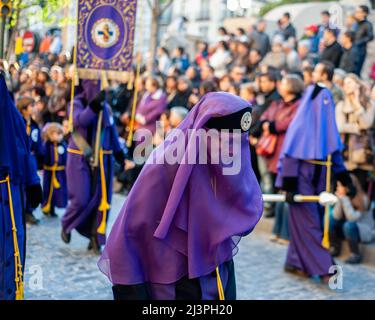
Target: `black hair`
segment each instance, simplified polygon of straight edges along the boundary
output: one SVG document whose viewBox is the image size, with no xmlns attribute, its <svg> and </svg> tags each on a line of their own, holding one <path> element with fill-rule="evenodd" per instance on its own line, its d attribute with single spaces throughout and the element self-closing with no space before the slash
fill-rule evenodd
<svg viewBox="0 0 375 320">
<path fill-rule="evenodd" d="M 219 27 L 218 30 L 223 32 L 223 33 L 227 35 L 228 33 L 225 27 Z"/>
<path fill-rule="evenodd" d="M 327 10 L 323 10 L 321 13 L 321 15 L 324 15 L 330 17 L 331 15 L 329 11 Z"/>
<path fill-rule="evenodd" d="M 181 55 L 184 54 L 185 50 L 183 47 L 179 46 L 178 48 L 177 46 L 177 49 L 180 53 Z"/>
<path fill-rule="evenodd" d="M 227 42 L 223 41 L 219 41 L 220 44 L 224 47 L 225 51 L 228 51 L 229 50 L 229 46 Z"/>
<path fill-rule="evenodd" d="M 319 62 L 319 64 L 323 65 L 323 68 L 322 73 L 326 74 L 327 76 L 328 81 L 332 81 L 334 75 L 334 71 L 335 67 L 330 61 L 325 61 L 327 60 Z"/>
<path fill-rule="evenodd" d="M 203 91 L 203 95 L 204 94 L 211 92 L 214 92 L 218 90 L 217 85 L 215 81 L 210 80 L 206 80 L 202 82 L 200 86 L 200 90 Z"/>
<path fill-rule="evenodd" d="M 335 36 L 336 38 L 338 34 L 338 29 L 334 28 L 327 28 L 326 27 L 325 32 L 327 32 Z"/>
<path fill-rule="evenodd" d="M 245 35 L 246 33 L 246 31 L 242 28 L 241 27 L 237 28 L 237 29 L 241 35 Z"/>
<path fill-rule="evenodd" d="M 359 5 L 359 7 L 362 11 L 366 13 L 367 16 L 369 13 L 369 7 L 366 5 Z"/>
<path fill-rule="evenodd" d="M 267 72 L 263 73 L 262 72 L 259 76 L 259 78 L 264 77 L 266 77 L 269 81 L 273 82 L 277 83 L 276 82 L 280 80 L 280 78 L 277 72 L 274 71 L 269 69 Z"/>
<path fill-rule="evenodd" d="M 349 38 L 352 43 L 354 42 L 355 37 L 355 33 L 352 31 L 347 31 L 344 33 L 345 37 Z"/>
<path fill-rule="evenodd" d="M 160 47 L 161 50 L 169 56 L 169 52 L 167 48 L 165 47 Z"/>
</svg>

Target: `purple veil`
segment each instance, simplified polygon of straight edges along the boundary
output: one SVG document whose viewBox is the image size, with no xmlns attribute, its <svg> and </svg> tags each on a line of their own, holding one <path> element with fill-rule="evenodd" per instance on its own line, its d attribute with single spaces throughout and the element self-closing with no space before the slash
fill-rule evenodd
<svg viewBox="0 0 375 320">
<path fill-rule="evenodd" d="M 158 164 L 146 163 L 130 193 L 112 229 L 102 255 L 98 263 L 100 270 L 115 284 L 131 285 L 148 282 L 160 284 L 171 284 L 186 276 L 196 278 L 209 274 L 219 265 L 231 259 L 236 252 L 238 242 L 241 237 L 251 232 L 261 217 L 263 206 L 261 191 L 251 166 L 249 145 L 246 133 L 242 133 L 240 158 L 241 164 L 239 173 L 234 175 L 222 175 L 223 164 Z M 188 137 L 188 129 L 201 129 L 211 117 L 225 116 L 246 108 L 250 105 L 240 98 L 230 94 L 219 92 L 206 94 L 191 111 L 178 128 L 182 131 L 186 140 L 184 157 L 191 148 L 197 148 Z M 171 133 L 162 145 L 152 152 L 149 159 L 155 156 L 163 146 L 163 155 L 173 151 L 174 145 Z M 208 157 L 212 150 L 208 147 Z"/>
<path fill-rule="evenodd" d="M 296 114 L 287 131 L 280 157 L 278 166 L 280 167 L 282 160 L 285 156 L 291 157 L 296 159 L 311 160 L 324 160 L 330 154 L 342 148 L 342 145 L 336 123 L 335 116 L 335 107 L 331 92 L 324 87 L 313 101 L 311 97 L 314 90 L 314 85 L 310 85 L 306 90 Z"/>
</svg>

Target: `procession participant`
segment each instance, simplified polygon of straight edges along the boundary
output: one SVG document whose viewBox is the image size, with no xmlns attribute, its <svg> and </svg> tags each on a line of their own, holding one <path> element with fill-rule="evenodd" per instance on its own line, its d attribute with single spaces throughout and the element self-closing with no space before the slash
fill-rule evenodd
<svg viewBox="0 0 375 320">
<path fill-rule="evenodd" d="M 88 80 L 82 80 L 80 92 L 74 99 L 73 119 L 74 129 L 69 139 L 66 171 L 69 203 L 66 211 L 62 219 L 62 229 L 61 236 L 64 243 L 69 243 L 71 239 L 71 232 L 74 228 L 82 235 L 90 239 L 88 250 L 93 250 L 95 254 L 100 254 L 100 246 L 105 243 L 106 226 L 112 197 L 113 167 L 114 158 L 123 165 L 126 156 L 120 145 L 116 128 L 108 105 L 105 100 L 106 92 L 100 89 L 100 81 Z"/>
<path fill-rule="evenodd" d="M 137 124 L 137 128 L 140 128 L 150 130 L 154 134 L 156 130 L 156 122 L 160 117 L 163 112 L 167 107 L 167 98 L 166 94 L 162 91 L 160 80 L 155 77 L 148 77 L 146 81 L 145 86 L 146 91 L 143 96 L 137 108 L 137 112 L 135 118 Z"/>
<path fill-rule="evenodd" d="M 0 190 L 0 300 L 23 299 L 23 274 L 25 262 L 25 233 L 26 231 L 23 213 L 25 209 L 25 195 L 29 200 L 29 205 L 33 207 L 37 207 L 41 201 L 41 192 L 40 181 L 36 171 L 35 164 L 30 153 L 29 143 L 24 122 L 16 108 L 7 89 L 3 75 L 0 74 Z"/>
<path fill-rule="evenodd" d="M 43 197 L 42 212 L 46 215 L 53 217 L 57 217 L 55 211 L 55 207 L 62 208 L 66 208 L 68 200 L 66 176 L 65 168 L 67 159 L 67 148 L 64 139 L 64 132 L 63 127 L 59 123 L 51 122 L 46 125 L 43 129 L 42 136 L 45 141 L 44 147 L 43 168 Z"/>
<path fill-rule="evenodd" d="M 30 149 L 32 157 L 32 161 L 34 161 L 34 165 L 38 170 L 41 166 L 41 160 L 43 153 L 42 143 L 40 129 L 38 125 L 32 117 L 34 112 L 34 99 L 30 97 L 26 96 L 22 96 L 17 99 L 17 107 L 21 114 L 23 118 L 26 125 L 26 132 L 29 139 Z M 39 220 L 33 214 L 34 209 L 30 204 L 31 199 L 26 199 L 26 222 L 33 225 L 38 224 Z"/>
<path fill-rule="evenodd" d="M 322 244 L 323 235 L 322 222 L 322 207 L 315 203 L 293 203 L 293 194 L 316 195 L 327 189 L 330 183 L 327 173 L 332 170 L 336 178 L 345 186 L 351 185 L 351 180 L 343 164 L 341 153 L 342 146 L 336 124 L 333 98 L 331 92 L 326 88 L 317 84 L 308 87 L 300 103 L 298 110 L 287 131 L 280 157 L 278 167 L 278 174 L 276 182 L 276 186 L 287 192 L 287 200 L 290 204 L 289 224 L 290 242 L 285 266 L 285 270 L 294 273 L 317 277 L 325 283 L 328 279 L 329 269 L 334 263 L 329 251 Z"/>
<path fill-rule="evenodd" d="M 167 136 L 165 142 L 155 149 L 148 159 L 162 159 L 173 156 L 177 148 L 182 148 L 182 153 L 176 164 L 165 164 L 146 163 L 140 175 L 134 185 L 115 223 L 98 264 L 99 268 L 111 280 L 115 299 L 225 299 L 236 299 L 236 292 L 233 259 L 240 238 L 250 233 L 260 219 L 263 209 L 261 191 L 251 166 L 248 138 L 248 132 L 251 122 L 251 109 L 249 103 L 231 94 L 222 92 L 206 94 L 190 112 L 181 124 Z M 220 160 L 216 164 L 209 162 L 205 164 L 188 162 L 188 158 L 192 153 L 196 160 L 205 154 L 209 160 L 215 153 L 214 147 L 201 141 L 198 145 L 193 137 L 189 135 L 192 131 L 208 134 L 213 131 L 215 137 L 222 142 L 225 134 L 220 129 L 239 129 L 226 135 L 229 148 L 233 149 L 237 138 L 237 152 L 232 151 L 235 160 L 239 164 L 237 172 L 225 175 L 224 171 L 227 166 Z M 182 143 L 174 142 L 177 134 L 181 134 Z M 220 146 L 217 151 L 221 156 L 226 151 Z"/>
</svg>

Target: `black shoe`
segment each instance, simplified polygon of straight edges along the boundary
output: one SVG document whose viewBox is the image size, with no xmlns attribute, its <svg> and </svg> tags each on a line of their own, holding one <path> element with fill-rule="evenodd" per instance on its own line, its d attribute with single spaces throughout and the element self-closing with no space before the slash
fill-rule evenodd
<svg viewBox="0 0 375 320">
<path fill-rule="evenodd" d="M 300 277 L 307 278 L 309 277 L 309 275 L 303 271 L 293 266 L 289 265 L 285 265 L 284 267 L 284 271 L 286 272 Z"/>
<path fill-rule="evenodd" d="M 351 254 L 348 259 L 345 260 L 345 263 L 350 264 L 357 264 L 361 263 L 362 259 L 361 255 L 357 254 Z"/>
<path fill-rule="evenodd" d="M 101 254 L 101 247 L 96 236 L 92 236 L 89 243 L 88 248 L 88 250 L 93 250 L 94 254 L 99 255 Z"/>
<path fill-rule="evenodd" d="M 32 225 L 38 225 L 39 223 L 39 219 L 35 218 L 35 216 L 31 213 L 27 213 L 25 216 L 26 223 Z"/>
<path fill-rule="evenodd" d="M 61 238 L 64 243 L 69 244 L 71 240 L 71 234 L 69 233 L 65 233 L 65 232 L 63 229 L 61 232 Z"/>
<path fill-rule="evenodd" d="M 339 248 L 331 246 L 329 250 L 332 257 L 338 257 L 340 254 L 341 249 L 340 251 Z"/>
<path fill-rule="evenodd" d="M 55 212 L 55 208 L 52 208 L 49 213 L 49 216 L 53 218 L 59 217 L 58 216 Z"/>
<path fill-rule="evenodd" d="M 275 211 L 273 210 L 264 210 L 263 215 L 264 218 L 271 218 L 275 217 Z"/>
</svg>

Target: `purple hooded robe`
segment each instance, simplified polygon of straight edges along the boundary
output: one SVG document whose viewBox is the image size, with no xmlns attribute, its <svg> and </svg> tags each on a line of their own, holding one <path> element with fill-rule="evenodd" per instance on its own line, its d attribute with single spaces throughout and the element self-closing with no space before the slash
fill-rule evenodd
<svg viewBox="0 0 375 320">
<path fill-rule="evenodd" d="M 219 265 L 224 289 L 228 284 L 228 271 L 224 267 L 226 262 L 231 261 L 237 250 L 237 245 L 241 237 L 251 232 L 261 217 L 263 206 L 261 191 L 251 166 L 248 138 L 248 133 L 242 133 L 240 137 L 240 152 L 234 155 L 240 164 L 240 171 L 233 175 L 224 175 L 222 171 L 224 164 L 200 164 L 180 163 L 171 165 L 146 163 L 130 193 L 114 225 L 98 264 L 101 271 L 116 285 L 133 285 L 150 283 L 152 299 L 175 299 L 174 284 L 185 277 L 189 279 L 199 279 L 202 290 L 202 299 L 217 299 L 216 278 L 211 275 Z M 240 98 L 230 94 L 221 92 L 206 94 L 191 111 L 178 128 L 183 134 L 185 143 L 182 159 L 186 160 L 190 152 L 197 151 L 197 158 L 200 154 L 200 146 L 193 143 L 188 134 L 188 129 L 202 129 L 210 118 L 226 116 L 248 107 L 248 103 Z M 150 154 L 149 160 L 172 154 L 176 148 L 173 130 L 163 143 Z M 207 155 L 211 156 L 211 146 L 207 145 Z"/>
<path fill-rule="evenodd" d="M 336 124 L 333 98 L 331 92 L 325 88 L 318 88 L 312 84 L 305 92 L 296 115 L 289 126 L 284 142 L 279 161 L 276 186 L 284 190 L 304 195 L 319 195 L 326 187 L 326 167 L 305 161 L 312 160 L 326 161 L 328 155 L 332 155 L 332 170 L 334 174 L 345 171 L 340 151 L 342 147 L 340 138 Z M 323 276 L 329 274 L 329 269 L 334 263 L 329 251 L 321 245 L 323 234 L 322 222 L 323 208 L 317 203 L 294 203 L 289 206 L 290 210 L 289 219 L 290 242 L 285 266 L 298 269 L 311 276 L 316 275 Z"/>
<path fill-rule="evenodd" d="M 84 155 L 68 152 L 66 169 L 69 203 L 62 220 L 62 226 L 64 231 L 69 234 L 74 228 L 82 235 L 89 238 L 95 233 L 92 227 L 99 227 L 103 219 L 103 211 L 99 210 L 102 197 L 102 179 L 99 170 L 93 174 L 87 159 Z M 96 134 L 98 119 L 98 115 L 89 107 L 88 102 L 92 100 L 100 91 L 100 87 L 98 82 L 83 79 L 82 83 L 83 91 L 76 96 L 74 100 L 74 106 L 73 117 L 74 129 L 93 147 L 92 141 L 94 141 Z M 110 205 L 112 196 L 113 168 L 114 160 L 113 155 L 122 150 L 118 140 L 118 136 L 110 110 L 109 106 L 105 104 L 103 110 L 101 146 L 103 150 L 111 152 L 103 155 L 103 160 L 105 183 L 107 194 L 107 201 Z M 79 150 L 72 137 L 69 138 L 68 149 Z M 99 245 L 105 243 L 105 233 L 97 233 Z M 108 220 L 109 209 L 107 215 L 104 220 Z"/>
<path fill-rule="evenodd" d="M 21 270 L 24 271 L 26 246 L 26 229 L 23 214 L 26 205 L 25 200 L 25 187 L 28 186 L 39 184 L 40 180 L 37 174 L 36 164 L 33 157 L 30 152 L 30 148 L 29 139 L 26 133 L 26 129 L 25 124 L 21 115 L 18 111 L 8 91 L 4 77 L 0 74 L 0 300 L 12 300 L 16 298 L 15 269 L 15 249 L 12 228 L 13 229 L 10 206 L 10 200 L 7 183 L 5 180 L 9 175 L 9 184 L 11 193 L 16 236 L 20 256 Z"/>
</svg>

